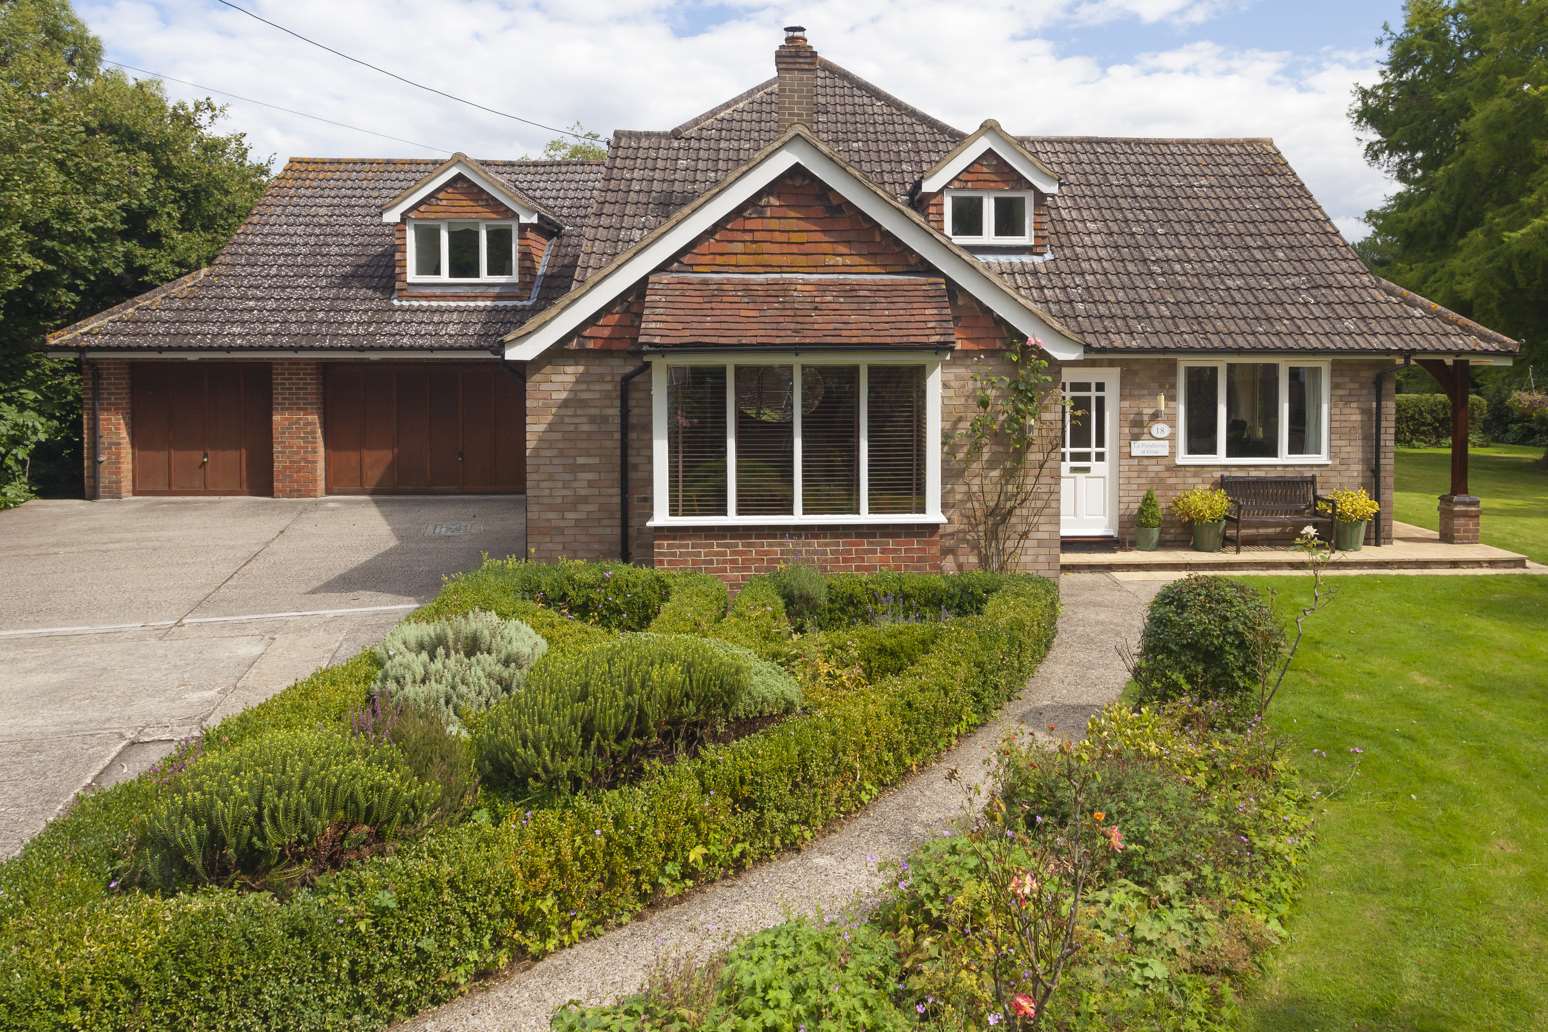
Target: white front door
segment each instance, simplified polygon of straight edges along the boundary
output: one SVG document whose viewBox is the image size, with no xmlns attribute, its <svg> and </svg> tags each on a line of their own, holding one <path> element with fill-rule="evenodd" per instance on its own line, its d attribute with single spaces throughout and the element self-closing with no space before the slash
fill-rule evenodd
<svg viewBox="0 0 1548 1032">
<path fill-rule="evenodd" d="M 1063 371 L 1064 420 L 1061 462 L 1061 535 L 1066 537 L 1117 536 L 1118 458 L 1116 452 L 1119 370 L 1075 367 Z"/>
</svg>

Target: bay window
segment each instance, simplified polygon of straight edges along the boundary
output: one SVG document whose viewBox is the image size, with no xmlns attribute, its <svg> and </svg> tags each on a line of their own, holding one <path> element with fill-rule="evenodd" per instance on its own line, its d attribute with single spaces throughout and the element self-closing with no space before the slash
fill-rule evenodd
<svg viewBox="0 0 1548 1032">
<path fill-rule="evenodd" d="M 835 359 L 746 362 L 720 359 L 656 360 L 653 446 L 656 524 L 765 524 L 939 521 L 939 373 L 937 361 Z"/>
<path fill-rule="evenodd" d="M 408 259 L 409 279 L 413 282 L 513 282 L 517 279 L 515 248 L 517 234 L 515 222 L 487 221 L 449 222 L 412 220 L 408 226 Z"/>
<path fill-rule="evenodd" d="M 1319 463 L 1328 461 L 1329 364 L 1290 360 L 1226 360 L 1182 363 L 1179 369 L 1179 408 L 1181 419 L 1179 458 L 1180 463 L 1271 464 Z"/>
</svg>

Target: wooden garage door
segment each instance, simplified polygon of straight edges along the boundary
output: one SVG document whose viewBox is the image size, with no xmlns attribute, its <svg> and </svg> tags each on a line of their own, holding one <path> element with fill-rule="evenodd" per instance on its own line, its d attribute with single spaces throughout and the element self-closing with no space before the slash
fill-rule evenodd
<svg viewBox="0 0 1548 1032">
<path fill-rule="evenodd" d="M 133 450 L 133 490 L 136 495 L 272 495 L 272 433 L 271 374 L 268 365 L 201 361 L 193 362 L 135 363 L 131 368 L 131 435 Z"/>
<path fill-rule="evenodd" d="M 324 430 L 328 493 L 522 493 L 525 487 L 525 394 L 522 379 L 494 363 L 372 363 L 330 363 L 324 372 Z"/>
</svg>

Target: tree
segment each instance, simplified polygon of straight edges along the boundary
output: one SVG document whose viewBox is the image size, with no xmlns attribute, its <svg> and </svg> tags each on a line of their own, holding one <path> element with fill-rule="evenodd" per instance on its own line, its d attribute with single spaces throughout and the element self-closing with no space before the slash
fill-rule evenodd
<svg viewBox="0 0 1548 1032">
<path fill-rule="evenodd" d="M 1380 41 L 1388 49 L 1378 83 L 1357 89 L 1351 115 L 1358 128 L 1372 134 L 1364 146 L 1367 159 L 1393 176 L 1399 188 L 1387 202 L 1365 216 L 1373 231 L 1359 252 L 1380 274 L 1525 343 L 1516 377 L 1524 379 L 1530 364 L 1548 361 L 1548 3 L 1543 0 L 1408 0 L 1401 31 L 1386 27 Z"/>
<path fill-rule="evenodd" d="M 256 202 L 269 175 L 269 162 L 252 161 L 243 134 L 216 134 L 212 127 L 224 110 L 209 100 L 171 103 L 156 83 L 136 82 L 101 65 L 101 44 L 74 15 L 66 0 L 0 0 L 0 450 L 0 507 L 30 495 L 29 483 L 16 483 L 16 470 L 40 476 L 33 448 L 76 477 L 79 466 L 69 453 L 79 446 L 79 387 L 70 363 L 38 354 L 47 332 L 118 303 L 205 264 L 220 250 Z"/>
<path fill-rule="evenodd" d="M 552 138 L 544 147 L 541 158 L 545 160 L 566 160 L 601 161 L 607 157 L 607 141 L 599 132 L 586 130 L 580 122 L 576 121 L 568 128 L 569 135 Z"/>
</svg>

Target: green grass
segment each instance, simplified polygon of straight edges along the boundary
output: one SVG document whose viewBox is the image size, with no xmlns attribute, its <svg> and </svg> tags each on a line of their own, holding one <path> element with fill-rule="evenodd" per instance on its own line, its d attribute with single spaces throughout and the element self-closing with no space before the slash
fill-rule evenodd
<svg viewBox="0 0 1548 1032">
<path fill-rule="evenodd" d="M 1318 804 L 1317 836 L 1300 902 L 1288 923 L 1289 940 L 1269 955 L 1266 973 L 1249 991 L 1243 1027 L 1250 1030 L 1518 1030 L 1548 1028 L 1548 673 L 1548 576 L 1409 577 L 1373 575 L 1337 578 L 1338 598 L 1314 622 L 1270 724 L 1290 737 L 1296 761 L 1327 797 Z M 1308 579 L 1254 578 L 1259 586 L 1273 585 L 1286 612 L 1309 592 Z"/>
<path fill-rule="evenodd" d="M 1498 445 L 1470 448 L 1469 489 L 1483 501 L 1482 538 L 1483 542 L 1524 554 L 1539 562 L 1548 563 L 1548 469 L 1537 463 L 1545 449 L 1536 446 Z M 1450 457 L 1448 448 L 1399 448 L 1396 456 L 1396 520 L 1437 530 L 1437 497 L 1450 489 Z"/>
</svg>

